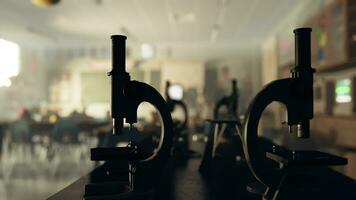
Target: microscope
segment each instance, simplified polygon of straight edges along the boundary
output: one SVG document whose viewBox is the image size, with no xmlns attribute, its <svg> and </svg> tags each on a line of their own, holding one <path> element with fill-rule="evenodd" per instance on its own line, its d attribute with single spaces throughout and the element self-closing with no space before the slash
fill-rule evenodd
<svg viewBox="0 0 356 200">
<path fill-rule="evenodd" d="M 217 154 L 217 149 L 224 139 L 224 138 L 228 138 L 231 143 L 230 145 L 225 145 L 226 149 L 229 153 L 229 157 L 233 159 L 242 160 L 242 146 L 240 136 L 241 131 L 242 127 L 238 114 L 238 101 L 239 97 L 237 83 L 238 80 L 234 79 L 231 81 L 232 85 L 232 91 L 230 96 L 225 96 L 218 101 L 215 105 L 213 114 L 214 116 L 214 120 L 207 120 L 215 129 L 209 133 L 208 140 L 205 148 L 204 153 L 203 159 L 200 165 L 199 170 L 203 175 L 209 175 L 211 170 L 212 161 Z M 224 108 L 227 110 L 224 116 L 222 116 L 220 111 Z"/>
<path fill-rule="evenodd" d="M 166 100 L 168 106 L 171 113 L 178 109 L 182 109 L 180 110 L 183 111 L 184 119 L 181 121 L 174 121 L 173 123 L 174 137 L 173 142 L 172 153 L 174 156 L 185 157 L 183 158 L 199 157 L 200 155 L 198 152 L 194 151 L 189 148 L 189 138 L 190 134 L 188 132 L 188 110 L 186 105 L 183 101 L 179 99 L 175 99 L 171 96 L 169 91 L 172 85 L 169 81 L 166 81 L 166 86 L 165 90 Z"/>
<path fill-rule="evenodd" d="M 172 144 L 173 132 L 172 119 L 170 113 L 170 109 L 164 99 L 157 90 L 145 83 L 131 80 L 129 73 L 126 72 L 125 65 L 126 36 L 118 35 L 111 36 L 112 42 L 112 70 L 108 73 L 111 78 L 111 114 L 113 121 L 113 135 L 119 135 L 123 133 L 124 121 L 130 124 L 130 129 L 137 120 L 137 110 L 140 103 L 147 102 L 153 105 L 159 112 L 161 116 L 161 134 L 157 145 L 152 152 L 147 152 L 136 141 L 130 141 L 126 147 L 96 148 L 91 148 L 91 160 L 96 161 L 104 161 L 111 164 L 104 168 L 104 172 L 91 177 L 91 182 L 86 184 L 85 188 L 84 199 L 88 200 L 115 199 L 140 199 L 149 197 L 154 195 L 154 189 L 160 180 L 160 175 L 164 168 L 164 164 L 169 157 Z M 118 162 L 127 164 L 125 170 L 114 164 Z"/>
<path fill-rule="evenodd" d="M 179 134 L 180 133 L 187 129 L 188 125 L 188 110 L 186 104 L 181 100 L 176 99 L 172 99 L 172 98 L 169 93 L 169 90 L 171 86 L 171 83 L 168 81 L 166 81 L 166 86 L 165 91 L 166 101 L 170 112 L 174 112 L 174 110 L 178 108 L 182 109 L 184 116 L 184 120 L 180 122 L 174 122 L 174 132 Z"/>
<path fill-rule="evenodd" d="M 227 112 L 229 118 L 233 117 L 237 119 L 238 117 L 238 103 L 239 97 L 237 84 L 237 80 L 235 79 L 234 79 L 230 82 L 232 82 L 232 91 L 230 95 L 231 96 L 225 96 L 218 101 L 217 102 L 214 108 L 214 113 L 213 111 L 214 117 L 214 119 L 220 119 L 221 117 L 219 113 L 220 109 L 224 107 L 226 108 L 228 113 Z"/>
<path fill-rule="evenodd" d="M 311 28 L 299 28 L 294 30 L 295 38 L 295 66 L 291 71 L 290 78 L 276 80 L 270 83 L 261 90 L 255 97 L 250 105 L 245 119 L 243 137 L 243 147 L 244 155 L 250 170 L 256 179 L 267 188 L 263 195 L 263 199 L 272 199 L 274 200 L 282 198 L 280 192 L 286 183 L 296 177 L 303 177 L 303 173 L 307 172 L 316 167 L 338 165 L 343 165 L 347 164 L 347 159 L 326 153 L 308 150 L 289 150 L 281 146 L 273 145 L 269 148 L 263 148 L 258 137 L 258 124 L 262 113 L 267 106 L 274 101 L 279 102 L 285 105 L 287 112 L 287 122 L 290 134 L 295 134 L 299 138 L 305 139 L 310 137 L 310 121 L 313 117 L 313 75 L 315 71 L 311 66 L 311 49 L 310 40 Z M 274 167 L 267 167 L 266 163 L 271 161 L 276 164 Z"/>
</svg>

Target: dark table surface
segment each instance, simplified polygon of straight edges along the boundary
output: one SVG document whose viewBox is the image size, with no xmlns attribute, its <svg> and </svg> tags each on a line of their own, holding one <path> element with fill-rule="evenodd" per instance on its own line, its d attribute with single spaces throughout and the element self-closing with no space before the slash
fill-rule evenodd
<svg viewBox="0 0 356 200">
<path fill-rule="evenodd" d="M 165 183 L 156 190 L 162 193 L 170 193 L 162 199 L 188 200 L 187 199 L 201 200 L 222 199 L 261 199 L 261 197 L 251 194 L 246 191 L 246 185 L 255 182 L 255 181 L 245 162 L 222 156 L 218 156 L 213 161 L 213 167 L 210 177 L 203 177 L 198 170 L 202 158 L 193 158 L 189 159 L 185 162 L 179 162 L 176 158 L 170 161 L 176 165 L 168 171 L 170 180 L 165 180 Z M 296 200 L 305 199 L 313 199 L 336 200 L 340 199 L 347 200 L 356 200 L 356 181 L 341 174 L 327 167 L 315 167 L 302 172 L 302 176 L 311 178 L 310 181 L 302 184 L 291 181 L 284 184 L 279 195 L 280 199 Z M 83 200 L 85 184 L 91 181 L 89 175 L 83 177 L 67 187 L 50 197 L 49 200 L 61 200 L 65 199 L 76 200 Z M 203 144 L 196 143 L 194 148 L 200 151 L 204 148 Z M 229 151 L 230 147 L 221 146 L 222 151 Z"/>
</svg>

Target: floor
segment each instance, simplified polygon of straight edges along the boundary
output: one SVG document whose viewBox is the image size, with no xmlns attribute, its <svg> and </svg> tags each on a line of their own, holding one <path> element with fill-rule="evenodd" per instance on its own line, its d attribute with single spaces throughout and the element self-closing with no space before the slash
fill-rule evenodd
<svg viewBox="0 0 356 200">
<path fill-rule="evenodd" d="M 38 144 L 31 146 L 24 144 L 9 145 L 5 139 L 0 158 L 0 199 L 3 200 L 23 200 L 22 199 L 33 200 L 45 199 L 54 193 L 67 186 L 82 176 L 88 173 L 94 168 L 94 164 L 90 161 L 89 154 L 88 143 L 84 143 L 80 145 L 52 145 L 51 148 L 42 144 Z"/>
</svg>

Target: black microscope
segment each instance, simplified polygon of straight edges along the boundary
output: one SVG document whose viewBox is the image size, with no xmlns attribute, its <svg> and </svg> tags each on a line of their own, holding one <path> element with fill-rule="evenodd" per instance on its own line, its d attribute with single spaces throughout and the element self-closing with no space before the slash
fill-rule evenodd
<svg viewBox="0 0 356 200">
<path fill-rule="evenodd" d="M 166 86 L 165 91 L 166 101 L 170 112 L 174 112 L 175 109 L 180 109 L 183 111 L 184 119 L 180 121 L 174 121 L 174 131 L 176 134 L 182 132 L 188 128 L 188 110 L 186 104 L 182 101 L 184 100 L 173 99 L 169 93 L 169 88 L 170 90 L 171 85 L 170 81 L 166 81 Z"/>
<path fill-rule="evenodd" d="M 160 113 L 162 121 L 162 127 L 160 139 L 155 149 L 151 152 L 145 152 L 138 143 L 132 141 L 125 147 L 101 148 L 95 148 L 91 149 L 91 159 L 95 161 L 119 161 L 123 160 L 128 161 L 128 183 L 114 183 L 119 185 L 123 184 L 127 186 L 127 191 L 110 191 L 112 198 L 135 197 L 139 196 L 143 197 L 151 193 L 153 188 L 157 183 L 160 178 L 160 172 L 164 166 L 165 161 L 169 158 L 173 135 L 172 124 L 172 120 L 169 109 L 164 99 L 159 92 L 149 85 L 141 82 L 130 80 L 130 75 L 126 72 L 125 65 L 125 46 L 126 37 L 121 35 L 115 35 L 111 37 L 112 41 L 112 71 L 108 73 L 111 77 L 111 99 L 111 113 L 113 121 L 113 134 L 118 135 L 122 134 L 124 122 L 129 123 L 131 127 L 137 120 L 137 110 L 139 105 L 143 102 L 147 102 L 153 105 Z M 101 199 L 103 191 L 102 188 L 106 185 L 101 183 L 95 183 L 87 185 L 86 190 L 85 199 Z M 111 171 L 110 167 L 107 171 L 108 176 L 110 176 Z M 111 182 L 109 185 L 114 185 Z"/>
<path fill-rule="evenodd" d="M 125 65 L 126 36 L 118 35 L 111 36 L 112 42 L 112 71 L 108 73 L 112 80 L 111 94 L 111 114 L 113 121 L 113 134 L 118 135 L 123 134 L 124 122 L 129 123 L 131 128 L 137 121 L 137 110 L 140 103 L 147 102 L 153 105 L 159 112 L 161 116 L 161 134 L 157 143 L 152 151 L 147 151 L 147 148 L 142 148 L 141 144 L 131 140 L 126 147 L 96 148 L 91 149 L 91 160 L 96 161 L 106 161 L 103 165 L 97 168 L 87 176 L 80 179 L 67 188 L 49 198 L 50 200 L 63 199 L 110 200 L 108 199 L 142 199 L 153 198 L 159 193 L 155 190 L 162 181 L 162 174 L 164 170 L 165 164 L 170 156 L 170 151 L 172 146 L 173 132 L 173 125 L 169 107 L 164 99 L 157 90 L 145 83 L 131 80 L 129 73 L 126 72 Z M 85 183 L 85 189 L 77 187 Z"/>
<path fill-rule="evenodd" d="M 229 118 L 238 118 L 238 107 L 239 95 L 238 90 L 237 81 L 238 80 L 234 79 L 230 82 L 232 82 L 232 91 L 230 95 L 229 96 L 225 96 L 219 100 L 217 102 L 215 105 L 213 115 L 214 115 L 214 119 L 221 119 L 222 117 L 220 113 L 221 109 L 224 108 L 227 110 L 227 114 Z"/>
<path fill-rule="evenodd" d="M 166 81 L 165 96 L 166 94 L 166 101 L 170 111 L 172 113 L 176 110 L 180 109 L 183 113 L 183 120 L 173 120 L 174 140 L 173 138 L 172 154 L 177 157 L 186 158 L 199 157 L 200 155 L 199 153 L 195 151 L 190 149 L 189 140 L 188 122 L 189 118 L 188 113 L 188 109 L 186 105 L 183 100 L 179 99 L 176 99 L 172 98 L 169 91 L 172 85 L 171 85 L 170 81 Z"/>
<path fill-rule="evenodd" d="M 116 35 L 111 37 L 112 41 L 112 51 L 113 55 L 112 60 L 113 68 L 109 74 L 112 78 L 112 96 L 111 105 L 113 124 L 113 133 L 118 135 L 122 133 L 124 121 L 132 126 L 137 120 L 137 110 L 139 105 L 143 102 L 151 103 L 160 113 L 162 121 L 162 130 L 160 139 L 156 148 L 151 152 L 144 152 L 140 147 L 140 145 L 131 140 L 127 147 L 99 148 L 95 148 L 91 149 L 91 159 L 97 161 L 103 161 L 128 160 L 128 192 L 123 192 L 117 191 L 116 198 L 120 198 L 120 196 L 146 196 L 142 194 L 150 193 L 157 179 L 159 181 L 159 172 L 163 169 L 154 169 L 157 168 L 163 168 L 165 163 L 169 156 L 170 150 L 172 143 L 173 132 L 172 127 L 172 120 L 169 109 L 164 99 L 159 92 L 149 85 L 141 82 L 130 80 L 130 76 L 125 69 L 125 54 L 126 46 L 125 44 L 126 36 Z M 91 192 L 91 189 L 96 187 L 94 183 L 93 185 L 87 185 L 85 197 L 88 199 L 97 196 Z M 107 173 L 110 175 L 110 168 Z M 101 196 L 102 194 L 97 195 Z"/>
<path fill-rule="evenodd" d="M 299 28 L 294 30 L 295 38 L 295 66 L 291 71 L 290 78 L 276 80 L 264 87 L 255 97 L 249 107 L 245 120 L 243 136 L 243 147 L 245 158 L 251 171 L 256 179 L 266 187 L 263 195 L 263 199 L 290 199 L 293 197 L 290 193 L 285 196 L 281 194 L 282 189 L 291 188 L 297 188 L 296 184 L 293 186 L 286 184 L 294 181 L 301 182 L 302 187 L 313 187 L 307 185 L 311 183 L 313 175 L 306 175 L 306 173 L 323 166 L 340 165 L 345 165 L 348 161 L 344 158 L 317 151 L 305 150 L 289 150 L 280 146 L 272 145 L 268 148 L 262 147 L 260 138 L 258 136 L 258 125 L 262 113 L 267 106 L 274 101 L 279 102 L 285 105 L 287 112 L 289 131 L 292 135 L 296 133 L 297 137 L 305 139 L 310 137 L 310 121 L 313 117 L 313 75 L 315 71 L 311 66 L 311 53 L 310 28 Z M 272 161 L 275 165 L 271 168 L 265 164 Z M 309 197 L 311 194 L 303 194 Z"/>
<path fill-rule="evenodd" d="M 228 158 L 242 160 L 242 146 L 240 136 L 242 126 L 239 118 L 238 109 L 238 103 L 239 97 L 237 84 L 237 80 L 235 79 L 231 80 L 232 86 L 232 90 L 230 96 L 225 96 L 216 102 L 213 114 L 214 120 L 208 120 L 206 121 L 211 124 L 211 126 L 215 128 L 211 132 L 210 130 L 207 142 L 204 152 L 202 161 L 200 165 L 199 170 L 203 175 L 210 175 L 213 160 L 215 156 L 225 154 L 224 152 L 229 152 Z M 219 152 L 218 148 L 222 141 L 228 139 L 231 144 L 224 145 L 222 152 Z M 223 109 L 226 112 L 222 112 Z"/>
</svg>

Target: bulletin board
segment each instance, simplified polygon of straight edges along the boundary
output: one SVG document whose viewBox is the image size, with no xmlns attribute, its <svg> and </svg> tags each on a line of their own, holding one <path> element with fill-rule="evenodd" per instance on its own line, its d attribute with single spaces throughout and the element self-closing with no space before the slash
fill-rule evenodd
<svg viewBox="0 0 356 200">
<path fill-rule="evenodd" d="M 311 46 L 312 65 L 317 69 L 327 69 L 343 63 L 349 59 L 347 49 L 348 51 L 347 40 L 348 42 L 347 33 L 347 1 L 338 0 L 328 6 L 321 12 L 317 15 L 313 17 L 305 23 L 305 27 L 311 27 L 313 30 L 311 35 L 311 39 L 312 47 Z"/>
</svg>

